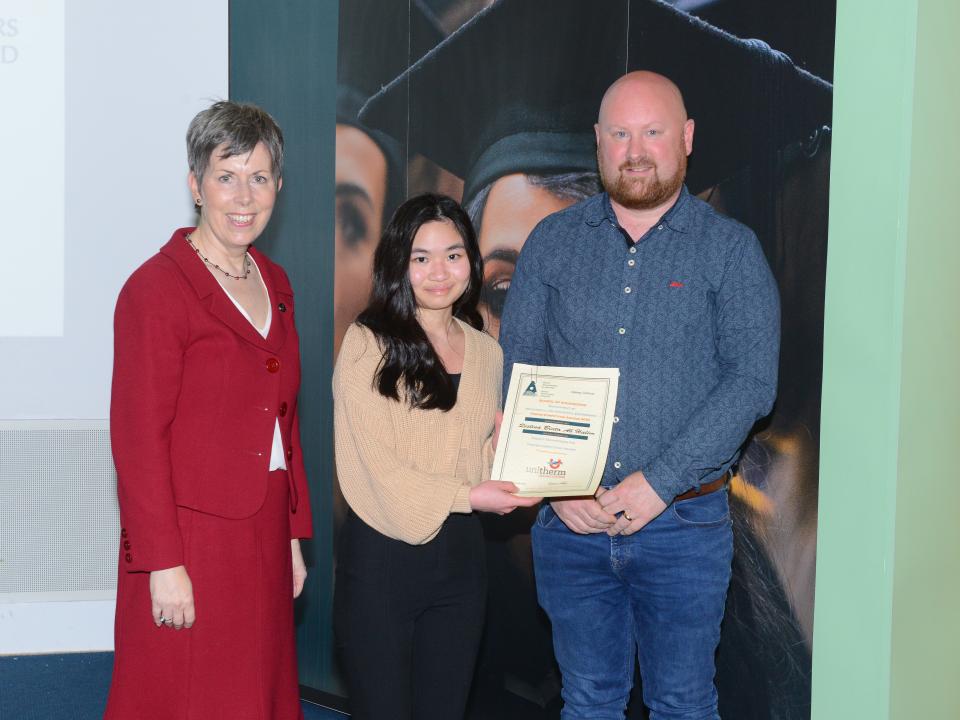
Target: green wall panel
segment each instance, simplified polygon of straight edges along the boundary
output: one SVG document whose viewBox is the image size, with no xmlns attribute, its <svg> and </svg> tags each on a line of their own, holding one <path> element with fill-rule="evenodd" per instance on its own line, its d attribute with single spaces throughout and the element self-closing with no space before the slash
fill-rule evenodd
<svg viewBox="0 0 960 720">
<path fill-rule="evenodd" d="M 960 204 L 952 197 L 960 158 L 960 98 L 956 74 L 960 61 L 955 35 L 960 25 L 960 5 L 954 0 L 904 0 L 880 3 L 839 0 L 836 39 L 834 127 L 825 329 L 820 501 L 813 676 L 813 719 L 960 718 L 960 625 L 956 611 L 960 604 L 960 485 L 954 476 L 953 447 L 960 438 L 960 242 Z"/>
<path fill-rule="evenodd" d="M 906 221 L 908 244 L 905 259 L 904 322 L 893 599 L 893 622 L 890 702 L 891 718 L 960 719 L 960 615 L 960 480 L 954 453 L 960 439 L 960 204 L 955 197 L 960 163 L 960 47 L 956 38 L 960 25 L 960 4 L 954 0 L 919 0 L 917 16 L 916 51 L 908 215 Z"/>
<path fill-rule="evenodd" d="M 869 13 L 866 30 L 863 3 L 838 2 L 835 69 L 834 124 L 825 316 L 817 577 L 814 629 L 813 718 L 884 718 L 889 680 L 893 542 L 898 422 L 904 243 L 908 172 L 913 25 L 908 1 L 895 10 Z"/>
</svg>

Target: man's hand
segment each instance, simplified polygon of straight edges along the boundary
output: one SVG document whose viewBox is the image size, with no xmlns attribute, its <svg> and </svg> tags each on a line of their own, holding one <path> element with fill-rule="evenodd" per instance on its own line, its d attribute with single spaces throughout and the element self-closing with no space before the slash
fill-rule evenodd
<svg viewBox="0 0 960 720">
<path fill-rule="evenodd" d="M 621 514 L 607 530 L 607 534 L 613 536 L 618 534 L 629 535 L 638 531 L 664 511 L 667 506 L 649 484 L 641 471 L 636 471 L 628 476 L 616 486 L 599 496 L 598 500 L 604 511 L 613 515 Z"/>
<path fill-rule="evenodd" d="M 153 621 L 158 627 L 165 625 L 174 629 L 189 628 L 195 623 L 195 612 L 191 581 L 183 565 L 151 572 L 149 582 Z"/>
<path fill-rule="evenodd" d="M 551 500 L 551 505 L 559 518 L 571 531 L 580 534 L 592 534 L 608 531 L 617 522 L 617 518 L 605 510 L 598 499 L 605 495 L 606 489 L 601 487 L 594 498 L 574 498 L 566 500 Z"/>
</svg>

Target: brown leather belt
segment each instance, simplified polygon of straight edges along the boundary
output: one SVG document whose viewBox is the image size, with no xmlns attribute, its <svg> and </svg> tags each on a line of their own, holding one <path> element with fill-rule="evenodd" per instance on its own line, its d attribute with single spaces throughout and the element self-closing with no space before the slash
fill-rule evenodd
<svg viewBox="0 0 960 720">
<path fill-rule="evenodd" d="M 674 498 L 673 502 L 681 501 L 710 494 L 724 488 L 729 478 L 729 472 L 713 481 L 700 485 L 699 488 L 695 488 L 678 495 Z"/>
</svg>

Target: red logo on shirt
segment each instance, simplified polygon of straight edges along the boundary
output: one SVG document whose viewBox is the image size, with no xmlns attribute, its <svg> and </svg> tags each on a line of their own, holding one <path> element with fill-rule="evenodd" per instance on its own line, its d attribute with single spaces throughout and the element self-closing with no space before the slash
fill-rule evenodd
<svg viewBox="0 0 960 720">
<path fill-rule="evenodd" d="M 684 283 L 677 281 L 673 281 L 669 283 L 669 287 L 674 288 L 680 288 L 684 287 Z"/>
</svg>

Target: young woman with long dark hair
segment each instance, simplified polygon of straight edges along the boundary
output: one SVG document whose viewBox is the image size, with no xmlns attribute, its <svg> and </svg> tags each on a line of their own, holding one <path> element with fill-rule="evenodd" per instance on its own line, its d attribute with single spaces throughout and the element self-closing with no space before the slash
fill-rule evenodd
<svg viewBox="0 0 960 720">
<path fill-rule="evenodd" d="M 498 344 L 483 332 L 477 306 L 482 280 L 482 263 L 475 234 L 465 210 L 449 197 L 427 194 L 411 198 L 397 210 L 384 233 L 374 258 L 374 284 L 370 304 L 345 333 L 333 378 L 337 467 L 342 491 L 350 509 L 339 539 L 334 606 L 335 626 L 354 720 L 452 719 L 463 716 L 482 629 L 486 589 L 483 536 L 476 511 L 505 513 L 540 500 L 516 497 L 514 484 L 489 480 L 496 414 L 500 404 L 502 357 Z"/>
</svg>

